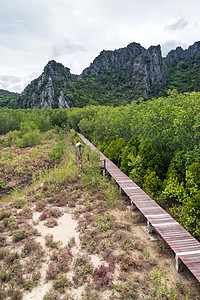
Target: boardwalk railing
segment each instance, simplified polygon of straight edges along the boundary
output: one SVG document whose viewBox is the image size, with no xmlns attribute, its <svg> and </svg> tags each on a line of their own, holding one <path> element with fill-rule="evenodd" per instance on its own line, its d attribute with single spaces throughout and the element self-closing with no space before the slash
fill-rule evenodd
<svg viewBox="0 0 200 300">
<path fill-rule="evenodd" d="M 107 171 L 115 180 L 119 186 L 130 199 L 132 206 L 138 208 L 147 220 L 149 231 L 156 230 L 160 235 L 166 242 L 174 252 L 175 256 L 176 268 L 178 272 L 182 270 L 183 263 L 187 267 L 197 280 L 200 282 L 200 243 L 186 230 L 152 199 L 136 184 L 125 174 L 111 161 L 93 145 L 90 141 L 86 139 L 83 135 L 79 134 L 80 139 L 93 150 L 98 151 L 100 155 L 100 160 L 104 161 L 105 167 Z"/>
</svg>

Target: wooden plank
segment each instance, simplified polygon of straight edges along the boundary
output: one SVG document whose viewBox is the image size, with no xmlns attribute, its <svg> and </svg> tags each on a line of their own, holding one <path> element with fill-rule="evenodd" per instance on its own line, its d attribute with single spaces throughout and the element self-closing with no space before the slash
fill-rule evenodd
<svg viewBox="0 0 200 300">
<path fill-rule="evenodd" d="M 176 221 L 162 208 L 152 199 L 135 183 L 125 174 L 90 142 L 83 135 L 79 134 L 79 136 L 86 145 L 87 145 L 92 149 L 99 152 L 101 160 L 106 160 L 106 169 L 109 174 L 116 180 L 116 182 L 124 192 L 136 206 L 155 229 L 171 248 L 174 252 L 179 258 L 188 268 L 200 283 L 200 243 Z"/>
</svg>

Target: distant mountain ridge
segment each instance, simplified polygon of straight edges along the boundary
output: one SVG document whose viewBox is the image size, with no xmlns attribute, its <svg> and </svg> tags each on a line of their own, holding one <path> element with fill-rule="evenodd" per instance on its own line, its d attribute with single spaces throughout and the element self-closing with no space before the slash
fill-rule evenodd
<svg viewBox="0 0 200 300">
<path fill-rule="evenodd" d="M 171 65 L 175 65 L 181 62 L 182 61 L 187 62 L 191 60 L 196 58 L 196 57 L 200 55 L 200 40 L 199 42 L 195 42 L 192 46 L 189 46 L 189 48 L 184 50 L 180 47 L 178 47 L 174 50 L 171 50 L 168 54 L 166 58 L 166 62 L 170 64 Z"/>
<path fill-rule="evenodd" d="M 145 99 L 166 95 L 168 88 L 176 88 L 181 91 L 199 90 L 200 84 L 200 42 L 196 42 L 194 45 L 185 50 L 178 46 L 175 50 L 170 51 L 166 58 L 162 58 L 160 46 L 152 46 L 146 49 L 137 43 L 132 43 L 125 47 L 113 51 L 109 50 L 103 50 L 85 70 L 79 75 L 74 75 L 70 73 L 70 69 L 52 60 L 46 65 L 42 74 L 27 86 L 15 102 L 15 108 L 47 108 L 45 107 L 57 108 L 82 107 L 88 104 L 103 105 L 114 105 L 127 104 L 142 97 Z"/>
</svg>

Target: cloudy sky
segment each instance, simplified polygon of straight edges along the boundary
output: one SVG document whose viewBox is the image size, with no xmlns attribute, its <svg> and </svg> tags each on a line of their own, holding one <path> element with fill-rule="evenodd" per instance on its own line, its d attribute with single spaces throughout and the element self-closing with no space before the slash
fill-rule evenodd
<svg viewBox="0 0 200 300">
<path fill-rule="evenodd" d="M 151 46 L 161 44 L 163 56 L 170 50 L 180 46 L 184 49 L 200 40 L 200 0 L 81 0 L 0 0 L 0 89 L 5 89 L 10 91 L 21 92 L 28 83 L 41 74 L 48 61 L 53 59 L 70 68 L 73 74 L 80 74 L 84 68 L 88 66 L 102 50 L 112 50 L 127 46 L 130 42 L 136 42 L 147 48 Z"/>
</svg>

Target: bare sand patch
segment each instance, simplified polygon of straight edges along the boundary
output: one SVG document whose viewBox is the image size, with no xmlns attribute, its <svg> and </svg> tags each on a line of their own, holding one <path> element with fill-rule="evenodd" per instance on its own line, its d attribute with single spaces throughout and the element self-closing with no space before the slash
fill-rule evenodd
<svg viewBox="0 0 200 300">
<path fill-rule="evenodd" d="M 67 245 L 71 238 L 74 237 L 77 245 L 79 245 L 79 234 L 76 230 L 77 225 L 78 225 L 77 221 L 73 219 L 71 214 L 69 213 L 64 213 L 64 215 L 57 219 L 58 224 L 59 225 L 52 228 L 48 228 L 48 227 L 44 225 L 45 221 L 42 221 L 37 225 L 35 227 L 41 235 L 40 237 L 37 237 L 37 241 L 41 243 L 43 247 L 45 247 L 45 243 L 44 236 L 48 234 L 52 234 L 54 238 L 55 241 L 61 241 L 63 246 L 63 247 Z M 34 213 L 34 217 L 32 218 L 37 221 L 40 214 L 41 213 Z"/>
</svg>

